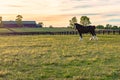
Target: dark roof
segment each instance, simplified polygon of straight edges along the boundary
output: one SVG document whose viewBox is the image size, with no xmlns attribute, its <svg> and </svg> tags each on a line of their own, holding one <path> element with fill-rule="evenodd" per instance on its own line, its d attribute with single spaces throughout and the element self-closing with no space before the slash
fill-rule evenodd
<svg viewBox="0 0 120 80">
<path fill-rule="evenodd" d="M 15 21 L 1 21 L 5 24 L 17 24 L 17 22 Z M 36 22 L 34 21 L 22 21 L 23 24 L 36 24 Z"/>
<path fill-rule="evenodd" d="M 1 21 L 3 22 L 3 26 L 6 27 L 19 27 L 16 21 Z M 22 21 L 23 27 L 37 27 L 37 25 L 35 21 Z"/>
</svg>

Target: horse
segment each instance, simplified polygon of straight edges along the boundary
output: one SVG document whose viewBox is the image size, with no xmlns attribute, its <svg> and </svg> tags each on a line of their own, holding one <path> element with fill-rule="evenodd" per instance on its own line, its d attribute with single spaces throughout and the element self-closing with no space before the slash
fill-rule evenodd
<svg viewBox="0 0 120 80">
<path fill-rule="evenodd" d="M 76 23 L 74 23 L 75 30 L 76 28 L 77 30 L 78 31 L 80 36 L 80 40 L 82 40 L 82 34 L 85 33 L 89 33 L 93 36 L 88 40 L 98 40 L 97 36 L 96 38 L 95 26 L 90 26 L 92 25 L 88 26 L 84 26 L 80 24 Z"/>
</svg>

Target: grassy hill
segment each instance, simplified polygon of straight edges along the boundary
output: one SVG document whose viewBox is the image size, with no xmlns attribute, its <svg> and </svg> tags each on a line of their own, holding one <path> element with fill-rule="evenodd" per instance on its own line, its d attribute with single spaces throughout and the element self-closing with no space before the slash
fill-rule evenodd
<svg viewBox="0 0 120 80">
<path fill-rule="evenodd" d="M 119 80 L 120 78 L 120 63 L 119 65 L 120 57 L 120 35 L 98 35 L 99 40 L 97 41 L 90 41 L 88 40 L 90 36 L 88 35 L 84 35 L 84 39 L 83 41 L 79 41 L 79 36 L 77 35 L 36 35 L 32 36 L 30 35 L 28 36 L 0 36 L 0 64 L 0 80 Z"/>
</svg>

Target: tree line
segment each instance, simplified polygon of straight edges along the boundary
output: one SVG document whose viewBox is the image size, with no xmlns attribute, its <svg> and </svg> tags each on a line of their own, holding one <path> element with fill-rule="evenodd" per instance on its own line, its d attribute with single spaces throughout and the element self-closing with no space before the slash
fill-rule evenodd
<svg viewBox="0 0 120 80">
<path fill-rule="evenodd" d="M 115 30 L 120 29 L 120 26 L 113 25 L 109 24 L 104 25 L 106 26 L 102 25 L 97 25 L 96 28 L 99 29 L 114 29 Z"/>
<path fill-rule="evenodd" d="M 69 24 L 68 28 L 74 28 L 74 23 L 79 23 L 83 25 L 83 26 L 87 26 L 91 24 L 90 18 L 86 16 L 82 16 L 80 19 L 80 22 L 78 22 L 77 17 L 74 16 L 74 17 L 71 18 L 73 19 L 69 20 Z M 96 28 L 99 29 L 120 29 L 120 26 L 113 25 L 109 24 L 106 24 L 106 26 L 102 25 L 97 25 Z"/>
</svg>

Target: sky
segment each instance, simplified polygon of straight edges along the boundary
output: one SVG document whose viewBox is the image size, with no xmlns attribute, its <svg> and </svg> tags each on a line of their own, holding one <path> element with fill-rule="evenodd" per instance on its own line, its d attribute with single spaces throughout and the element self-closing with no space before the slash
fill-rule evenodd
<svg viewBox="0 0 120 80">
<path fill-rule="evenodd" d="M 38 23 L 39 22 L 43 22 L 46 27 L 50 26 L 51 24 L 54 27 L 65 27 L 69 26 L 69 21 L 72 17 L 76 16 L 78 20 L 78 22 L 80 22 L 80 18 L 81 16 L 85 16 L 89 17 L 92 24 L 90 25 L 104 25 L 108 24 L 120 26 L 120 0 L 0 0 L 0 16 L 2 16 L 3 20 L 15 20 L 17 15 L 21 15 L 23 16 L 23 20 L 34 20 Z"/>
</svg>

